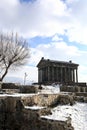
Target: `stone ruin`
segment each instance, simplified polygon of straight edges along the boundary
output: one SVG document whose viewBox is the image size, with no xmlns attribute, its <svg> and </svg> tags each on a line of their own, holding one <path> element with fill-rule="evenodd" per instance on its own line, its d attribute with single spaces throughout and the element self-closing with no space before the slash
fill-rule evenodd
<svg viewBox="0 0 87 130">
<path fill-rule="evenodd" d="M 74 103 L 73 100 L 73 94 L 72 96 L 68 95 L 65 94 L 65 96 L 60 94 L 41 94 L 40 91 L 42 91 L 37 89 L 40 89 L 38 85 L 38 87 L 32 86 L 34 87 L 26 86 L 21 86 L 24 88 L 19 89 L 20 87 L 16 88 L 18 87 L 14 85 L 16 87 L 11 87 L 12 84 L 10 84 L 10 88 L 9 90 L 9 84 L 7 84 L 8 86 L 6 91 L 6 84 L 4 84 L 2 88 L 3 92 L 3 94 L 0 94 L 0 130 L 74 130 L 71 124 L 71 119 L 68 119 L 64 121 L 58 120 L 47 119 L 42 117 L 42 116 L 47 115 L 53 114 L 51 113 L 51 109 L 59 104 L 69 104 L 70 102 L 70 105 Z M 33 106 L 41 107 L 41 109 L 33 109 L 32 110 Z M 16 89 L 20 90 L 20 93 L 18 93 L 14 94 L 14 93 Z M 30 87 L 29 89 L 27 88 Z M 30 94 L 29 92 L 30 89 Z M 39 94 L 38 92 L 39 90 Z M 22 92 L 24 93 L 21 93 Z"/>
<path fill-rule="evenodd" d="M 73 86 L 66 86 L 68 87 L 62 86 L 60 88 L 61 92 L 60 93 L 52 94 L 41 93 L 43 87 L 39 86 L 40 85 L 34 86 L 18 86 L 12 87 L 13 84 L 10 84 L 10 90 L 9 88 L 9 84 L 7 84 L 8 87 L 6 89 L 6 84 L 5 83 L 1 89 L 2 89 L 4 93 L 0 95 L 0 130 L 22 130 L 74 130 L 74 129 L 71 123 L 71 119 L 70 118 L 64 121 L 58 120 L 54 120 L 50 119 L 42 118 L 42 116 L 52 114 L 50 110 L 58 105 L 65 105 L 67 104 L 72 105 L 76 102 L 74 101 L 81 101 L 86 102 L 87 100 L 87 93 L 82 92 L 86 95 L 82 98 L 82 96 L 80 92 L 79 94 L 78 87 L 80 86 L 71 87 Z M 33 106 L 38 106 L 42 108 L 40 109 L 33 109 L 32 110 Z M 14 90 L 18 90 L 18 94 L 20 95 L 17 95 L 17 91 Z M 15 92 L 16 94 L 16 95 L 14 94 Z"/>
<path fill-rule="evenodd" d="M 0 97 L 0 130 L 74 130 L 72 126 L 71 125 L 71 120 L 69 119 L 65 121 L 59 121 L 51 120 L 43 118 L 40 117 L 43 115 L 51 114 L 51 107 L 46 108 L 44 107 L 41 109 L 39 109 L 33 110 L 27 107 L 24 106 L 26 105 L 30 106 L 29 105 L 31 102 L 29 98 L 21 97 L 4 96 Z M 32 103 L 37 103 L 37 100 L 38 100 L 42 97 L 40 95 L 36 101 L 36 94 L 34 98 L 35 102 Z M 44 104 L 42 105 L 46 105 L 48 104 Z"/>
</svg>

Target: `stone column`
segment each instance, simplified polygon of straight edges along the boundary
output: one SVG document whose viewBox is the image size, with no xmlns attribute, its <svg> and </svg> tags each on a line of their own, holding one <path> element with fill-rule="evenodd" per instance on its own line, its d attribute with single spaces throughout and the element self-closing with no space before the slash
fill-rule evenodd
<svg viewBox="0 0 87 130">
<path fill-rule="evenodd" d="M 44 82 L 46 82 L 46 66 L 44 69 Z"/>
<path fill-rule="evenodd" d="M 58 83 L 58 67 L 56 67 L 56 79 Z"/>
<path fill-rule="evenodd" d="M 71 72 L 69 66 L 67 69 L 67 82 L 69 83 L 71 80 Z"/>
<path fill-rule="evenodd" d="M 50 80 L 50 67 L 48 65 L 48 83 Z"/>
<path fill-rule="evenodd" d="M 58 70 L 58 81 L 61 82 L 61 67 L 59 67 Z"/>
<path fill-rule="evenodd" d="M 54 67 L 52 67 L 52 81 L 54 81 Z"/>
<path fill-rule="evenodd" d="M 44 69 L 43 68 L 41 69 L 42 73 L 42 82 L 44 82 Z"/>
<path fill-rule="evenodd" d="M 65 70 L 65 84 L 67 82 L 66 71 L 66 66 L 64 70 Z"/>
<path fill-rule="evenodd" d="M 73 69 L 69 68 L 69 82 L 72 82 L 72 70 Z"/>
<path fill-rule="evenodd" d="M 75 73 L 73 68 L 73 82 L 75 82 Z"/>
<path fill-rule="evenodd" d="M 57 67 L 55 67 L 54 70 L 54 77 L 56 83 L 57 80 Z"/>
<path fill-rule="evenodd" d="M 72 68 L 70 68 L 70 82 L 72 82 Z"/>
<path fill-rule="evenodd" d="M 78 73 L 76 68 L 76 82 L 78 82 Z"/>
<path fill-rule="evenodd" d="M 67 68 L 67 84 L 69 81 L 69 68 Z"/>
<path fill-rule="evenodd" d="M 63 78 L 62 71 L 63 71 L 62 68 L 61 66 L 60 70 L 61 69 L 61 84 L 63 79 L 62 78 Z"/>
<path fill-rule="evenodd" d="M 40 69 L 38 69 L 38 81 L 40 84 Z"/>
<path fill-rule="evenodd" d="M 38 82 L 41 83 L 42 81 L 42 69 L 38 69 Z"/>
<path fill-rule="evenodd" d="M 73 69 L 71 67 L 71 80 L 73 83 Z"/>
<path fill-rule="evenodd" d="M 66 79 L 65 79 L 67 84 L 68 80 L 68 68 L 66 68 L 66 73 L 65 71 L 66 75 Z"/>
<path fill-rule="evenodd" d="M 48 68 L 46 66 L 46 81 L 48 81 Z"/>
</svg>

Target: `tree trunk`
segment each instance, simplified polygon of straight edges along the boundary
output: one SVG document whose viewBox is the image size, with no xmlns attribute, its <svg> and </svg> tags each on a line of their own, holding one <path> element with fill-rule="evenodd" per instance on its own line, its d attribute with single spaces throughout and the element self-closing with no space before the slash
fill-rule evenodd
<svg viewBox="0 0 87 130">
<path fill-rule="evenodd" d="M 2 78 L 0 78 L 0 82 L 2 82 Z"/>
<path fill-rule="evenodd" d="M 9 64 L 7 68 L 6 66 L 6 69 L 4 73 L 0 79 L 0 81 L 3 81 L 4 78 L 8 72 L 8 70 L 10 66 Z"/>
</svg>

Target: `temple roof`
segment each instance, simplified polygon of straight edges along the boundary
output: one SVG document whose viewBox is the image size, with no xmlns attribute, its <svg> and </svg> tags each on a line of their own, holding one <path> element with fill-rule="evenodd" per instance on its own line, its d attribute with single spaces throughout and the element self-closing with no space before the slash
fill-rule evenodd
<svg viewBox="0 0 87 130">
<path fill-rule="evenodd" d="M 42 65 L 43 63 L 48 64 L 48 63 L 51 64 L 55 64 L 66 65 L 73 66 L 71 65 L 78 67 L 80 65 L 75 63 L 74 63 L 70 60 L 69 62 L 63 61 L 52 60 L 48 59 L 44 59 L 44 57 L 42 57 L 40 61 L 37 65 L 37 67 L 43 66 Z"/>
</svg>

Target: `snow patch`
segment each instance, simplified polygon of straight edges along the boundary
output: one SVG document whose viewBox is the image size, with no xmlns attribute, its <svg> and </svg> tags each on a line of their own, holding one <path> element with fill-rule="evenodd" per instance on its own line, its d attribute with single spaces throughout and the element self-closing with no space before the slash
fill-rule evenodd
<svg viewBox="0 0 87 130">
<path fill-rule="evenodd" d="M 41 116 L 44 118 L 56 120 L 63 120 L 63 121 L 67 120 L 70 116 L 72 125 L 73 126 L 75 130 L 87 130 L 87 103 L 76 103 L 75 105 L 71 106 L 68 105 L 58 106 L 53 109 L 52 110 L 52 115 L 45 116 Z"/>
<path fill-rule="evenodd" d="M 60 86 L 58 85 L 53 85 L 55 84 L 46 86 L 42 85 L 42 89 L 43 88 L 40 92 L 41 93 L 52 94 L 56 94 L 60 92 Z"/>
<path fill-rule="evenodd" d="M 0 94 L 0 97 L 10 97 L 8 96 L 13 97 L 31 97 L 35 95 L 38 95 L 33 93 L 34 94 L 26 94 L 18 93 L 14 93 L 12 94 Z"/>
<path fill-rule="evenodd" d="M 37 106 L 33 105 L 35 106 L 25 106 L 26 109 L 39 110 L 44 108 L 46 107 Z"/>
</svg>

